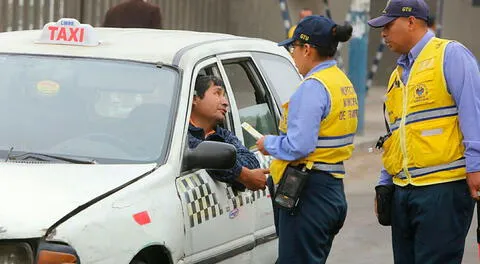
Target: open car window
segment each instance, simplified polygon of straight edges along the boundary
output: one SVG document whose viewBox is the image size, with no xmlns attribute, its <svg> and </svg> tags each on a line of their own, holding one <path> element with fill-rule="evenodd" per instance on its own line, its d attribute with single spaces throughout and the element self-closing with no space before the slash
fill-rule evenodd
<svg viewBox="0 0 480 264">
<path fill-rule="evenodd" d="M 246 122 L 253 126 L 256 130 L 265 135 L 269 134 L 274 135 L 278 135 L 278 127 L 277 129 L 278 119 L 274 110 L 275 104 L 269 91 L 259 75 L 258 71 L 250 58 L 242 58 L 239 59 L 221 61 L 223 65 L 233 91 L 240 118 L 240 122 Z M 256 139 L 244 130 L 243 131 L 244 144 L 248 149 L 256 149 Z"/>
</svg>

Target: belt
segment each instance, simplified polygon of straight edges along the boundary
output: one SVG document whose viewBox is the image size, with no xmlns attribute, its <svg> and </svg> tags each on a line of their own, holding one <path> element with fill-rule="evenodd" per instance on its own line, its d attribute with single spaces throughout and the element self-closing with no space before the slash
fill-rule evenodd
<svg viewBox="0 0 480 264">
<path fill-rule="evenodd" d="M 338 163 L 334 164 L 324 163 L 319 162 L 315 162 L 312 167 L 311 170 L 321 171 L 329 173 L 332 173 L 345 174 L 345 168 L 343 162 Z M 306 165 L 305 164 L 301 164 L 293 167 L 297 167 L 300 169 L 304 169 L 302 168 Z"/>
</svg>

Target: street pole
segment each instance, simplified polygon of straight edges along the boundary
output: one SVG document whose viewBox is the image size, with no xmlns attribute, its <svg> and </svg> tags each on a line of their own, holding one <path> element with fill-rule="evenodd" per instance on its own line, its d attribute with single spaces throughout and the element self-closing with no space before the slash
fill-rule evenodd
<svg viewBox="0 0 480 264">
<path fill-rule="evenodd" d="M 365 106 L 366 87 L 367 75 L 368 36 L 368 27 L 367 23 L 369 16 L 370 4 L 370 0 L 353 0 L 351 6 L 351 15 L 353 31 L 352 38 L 349 45 L 349 64 L 348 75 L 354 86 L 357 93 L 359 106 L 358 113 L 358 123 L 357 134 L 362 135 L 364 134 Z"/>
<path fill-rule="evenodd" d="M 283 21 L 284 29 L 285 27 L 286 36 L 288 36 L 288 32 L 291 26 L 291 21 L 288 8 L 287 1 L 288 0 L 279 0 L 279 4 Z"/>
<path fill-rule="evenodd" d="M 326 16 L 327 17 L 330 19 L 333 19 L 331 13 L 329 6 L 329 4 L 328 0 L 324 0 L 323 3 L 324 1 L 324 8 Z"/>
<path fill-rule="evenodd" d="M 370 71 L 368 74 L 367 78 L 366 87 L 366 92 L 367 94 L 372 85 L 374 76 L 376 73 L 378 69 L 378 66 L 383 56 L 383 52 L 384 52 L 386 46 L 383 37 L 377 49 L 377 51 L 371 66 Z"/>
<path fill-rule="evenodd" d="M 443 11 L 444 1 L 442 0 L 437 0 L 436 19 L 436 36 L 440 38 L 442 36 L 443 22 Z"/>
</svg>

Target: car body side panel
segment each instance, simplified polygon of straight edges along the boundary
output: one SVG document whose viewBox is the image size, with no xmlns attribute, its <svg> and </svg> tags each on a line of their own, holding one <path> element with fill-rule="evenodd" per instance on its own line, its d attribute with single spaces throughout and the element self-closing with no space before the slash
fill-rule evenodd
<svg viewBox="0 0 480 264">
<path fill-rule="evenodd" d="M 131 185 L 123 190 L 101 201 L 75 216 L 57 228 L 49 240 L 57 240 L 66 242 L 76 249 L 82 263 L 96 263 L 109 264 L 126 263 L 132 259 L 141 249 L 151 245 L 164 245 L 170 252 L 175 262 L 183 257 L 183 238 L 184 234 L 183 223 L 177 220 L 182 218 L 182 209 L 177 194 L 173 175 L 178 172 L 178 167 L 165 165 L 160 168 L 140 181 Z"/>
</svg>

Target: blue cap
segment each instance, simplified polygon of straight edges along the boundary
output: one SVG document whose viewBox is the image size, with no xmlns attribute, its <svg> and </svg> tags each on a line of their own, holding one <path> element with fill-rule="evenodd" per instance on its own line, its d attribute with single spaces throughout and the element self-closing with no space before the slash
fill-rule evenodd
<svg viewBox="0 0 480 264">
<path fill-rule="evenodd" d="M 389 0 L 386 7 L 383 11 L 382 15 L 376 18 L 369 20 L 368 23 L 371 27 L 378 28 L 382 27 L 399 17 L 409 17 L 411 16 L 427 21 L 429 14 L 429 8 L 424 0 Z"/>
<path fill-rule="evenodd" d="M 295 41 L 300 40 L 306 43 L 311 44 L 316 46 L 327 47 L 338 44 L 338 42 L 334 40 L 332 33 L 332 28 L 336 26 L 336 23 L 330 19 L 323 16 L 315 15 L 306 17 L 300 21 L 295 30 L 292 38 L 283 41 L 278 43 L 279 46 L 284 46 L 289 45 Z"/>
</svg>

